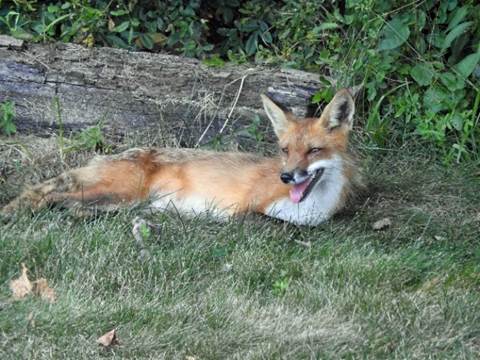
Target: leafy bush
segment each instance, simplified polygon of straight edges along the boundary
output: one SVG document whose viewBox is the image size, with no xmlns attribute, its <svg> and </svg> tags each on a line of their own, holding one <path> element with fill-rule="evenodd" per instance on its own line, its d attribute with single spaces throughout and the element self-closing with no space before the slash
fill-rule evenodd
<svg viewBox="0 0 480 360">
<path fill-rule="evenodd" d="M 11 101 L 7 101 L 0 103 L 0 133 L 4 133 L 6 135 L 13 135 L 16 131 L 16 127 L 14 123 L 15 113 L 15 104 Z"/>
<path fill-rule="evenodd" d="M 204 59 L 205 63 L 212 66 L 223 66 L 224 61 L 272 63 L 319 72 L 337 80 L 336 84 L 330 84 L 313 98 L 317 102 L 328 100 L 334 87 L 364 83 L 365 92 L 360 114 L 372 142 L 382 147 L 399 144 L 410 138 L 420 139 L 435 146 L 448 162 L 479 158 L 478 146 L 480 141 L 479 118 L 480 5 L 474 0 L 427 0 L 423 2 L 374 0 L 349 0 L 338 2 L 299 0 L 267 1 L 253 0 L 180 0 L 160 1 L 132 0 L 93 1 L 79 0 L 42 2 L 17 0 L 0 5 L 0 32 L 34 41 L 58 40 L 81 43 L 87 46 L 111 46 L 136 50 L 160 51 L 165 49 L 172 52 Z"/>
</svg>

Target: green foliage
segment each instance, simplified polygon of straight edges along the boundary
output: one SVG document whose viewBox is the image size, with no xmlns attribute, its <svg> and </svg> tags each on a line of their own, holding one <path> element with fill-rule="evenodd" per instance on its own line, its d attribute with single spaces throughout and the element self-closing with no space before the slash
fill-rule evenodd
<svg viewBox="0 0 480 360">
<path fill-rule="evenodd" d="M 16 131 L 16 127 L 14 123 L 15 113 L 15 106 L 14 102 L 10 101 L 6 101 L 0 104 L 0 133 L 3 133 L 8 136 L 14 134 Z"/>
<path fill-rule="evenodd" d="M 64 149 L 64 153 L 91 150 L 89 151 L 101 150 L 105 152 L 109 152 L 109 148 L 106 144 L 102 129 L 100 125 L 97 125 L 86 128 L 69 140 L 69 145 Z"/>
<path fill-rule="evenodd" d="M 382 38 L 378 46 L 378 50 L 391 50 L 395 49 L 399 47 L 406 42 L 409 37 L 410 33 L 409 27 L 407 22 L 408 18 L 396 16 L 391 21 L 387 22 L 383 28 L 382 34 Z"/>
<path fill-rule="evenodd" d="M 275 281 L 272 286 L 272 291 L 276 296 L 280 296 L 284 294 L 285 294 L 288 289 L 289 283 L 289 279 L 287 278 L 283 278 L 285 279 L 280 279 Z"/>
<path fill-rule="evenodd" d="M 480 4 L 473 0 L 428 0 L 418 3 L 405 0 L 388 1 L 360 0 L 347 0 L 343 9 L 337 2 L 298 0 L 267 1 L 253 0 L 191 0 L 151 1 L 142 0 L 106 1 L 69 0 L 65 1 L 19 1 L 0 3 L 0 32 L 35 41 L 61 40 L 81 43 L 87 46 L 111 46 L 135 50 L 168 51 L 203 59 L 207 66 L 222 67 L 226 60 L 237 63 L 248 61 L 271 63 L 323 73 L 337 81 L 328 84 L 314 96 L 313 103 L 327 102 L 336 87 L 364 84 L 364 100 L 358 111 L 372 142 L 380 146 L 395 146 L 412 137 L 432 144 L 447 161 L 477 159 L 480 136 L 477 101 L 480 84 Z"/>
<path fill-rule="evenodd" d="M 265 140 L 264 137 L 264 132 L 260 128 L 262 121 L 258 115 L 255 115 L 250 124 L 244 129 L 240 130 L 237 134 L 237 135 L 244 136 L 248 138 L 253 139 L 255 142 L 260 143 Z"/>
<path fill-rule="evenodd" d="M 220 68 L 224 66 L 225 65 L 225 61 L 217 54 L 214 54 L 213 56 L 206 58 L 203 61 L 204 64 L 210 67 Z"/>
<path fill-rule="evenodd" d="M 144 239 L 142 240 L 147 240 L 149 239 L 151 235 L 151 231 L 149 227 L 149 226 L 142 222 L 139 228 L 141 236 Z"/>
</svg>

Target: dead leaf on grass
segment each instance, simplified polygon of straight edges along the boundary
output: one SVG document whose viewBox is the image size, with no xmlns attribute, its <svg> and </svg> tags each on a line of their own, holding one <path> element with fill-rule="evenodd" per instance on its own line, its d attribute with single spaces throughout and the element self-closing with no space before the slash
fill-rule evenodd
<svg viewBox="0 0 480 360">
<path fill-rule="evenodd" d="M 108 29 L 111 33 L 115 27 L 116 26 L 114 21 L 110 18 L 109 17 L 108 24 Z"/>
<path fill-rule="evenodd" d="M 119 344 L 118 343 L 118 340 L 116 335 L 116 331 L 117 330 L 113 329 L 112 330 L 106 333 L 97 339 L 97 342 L 98 344 L 103 346 L 104 347 L 108 347 Z"/>
<path fill-rule="evenodd" d="M 228 272 L 232 271 L 233 267 L 233 264 L 229 263 L 225 263 L 223 267 L 222 268 L 223 272 L 229 273 Z"/>
<path fill-rule="evenodd" d="M 22 268 L 20 277 L 10 282 L 10 288 L 13 294 L 13 299 L 21 299 L 25 297 L 31 293 L 33 288 L 32 284 L 28 278 L 27 273 L 28 270 L 24 263 L 21 263 Z"/>
<path fill-rule="evenodd" d="M 44 300 L 49 301 L 47 302 L 54 303 L 56 300 L 56 295 L 54 290 L 48 286 L 48 282 L 45 278 L 41 278 L 33 282 L 33 293 L 38 296 L 39 296 Z"/>
<path fill-rule="evenodd" d="M 185 360 L 196 360 L 196 358 L 192 356 L 185 356 Z"/>
<path fill-rule="evenodd" d="M 28 270 L 24 263 L 21 263 L 22 269 L 20 277 L 10 282 L 10 288 L 13 294 L 13 298 L 16 300 L 21 299 L 31 294 L 38 296 L 47 301 L 51 303 L 55 302 L 56 296 L 54 290 L 48 286 L 48 282 L 45 278 L 41 278 L 35 281 L 31 282 L 28 278 L 27 274 Z"/>
<path fill-rule="evenodd" d="M 372 224 L 372 229 L 376 231 L 382 230 L 387 228 L 391 226 L 392 224 L 392 222 L 390 218 L 384 218 L 377 221 Z"/>
</svg>

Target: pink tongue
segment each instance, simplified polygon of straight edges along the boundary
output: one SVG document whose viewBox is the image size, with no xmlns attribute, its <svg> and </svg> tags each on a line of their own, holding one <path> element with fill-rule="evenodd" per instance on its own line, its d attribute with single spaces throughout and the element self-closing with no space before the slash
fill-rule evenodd
<svg viewBox="0 0 480 360">
<path fill-rule="evenodd" d="M 304 192 L 310 182 L 311 181 L 307 180 L 299 184 L 294 185 L 290 190 L 290 193 L 289 191 L 291 201 L 295 203 L 299 203 L 302 198 Z"/>
</svg>

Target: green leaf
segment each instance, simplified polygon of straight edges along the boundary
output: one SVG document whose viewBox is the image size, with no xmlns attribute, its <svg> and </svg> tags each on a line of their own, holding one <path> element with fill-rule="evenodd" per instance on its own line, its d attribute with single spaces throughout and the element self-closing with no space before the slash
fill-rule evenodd
<svg viewBox="0 0 480 360">
<path fill-rule="evenodd" d="M 452 125 L 457 131 L 461 131 L 463 127 L 464 120 L 461 114 L 457 113 L 453 113 L 453 114 L 451 117 L 450 121 Z"/>
<path fill-rule="evenodd" d="M 433 113 L 436 113 L 442 110 L 447 109 L 445 103 L 448 99 L 448 94 L 437 86 L 432 86 L 425 92 L 423 100 L 425 109 L 427 109 Z"/>
<path fill-rule="evenodd" d="M 387 23 L 386 23 L 383 29 L 383 35 L 379 45 L 378 50 L 391 50 L 396 48 L 400 46 L 407 41 L 410 34 L 410 31 L 407 24 L 402 21 L 399 17 L 396 17 Z"/>
<path fill-rule="evenodd" d="M 458 3 L 458 1 L 456 0 L 448 0 L 446 1 L 447 7 L 447 8 L 450 12 L 451 11 L 456 7 L 457 7 Z"/>
<path fill-rule="evenodd" d="M 477 64 L 480 60 L 480 51 L 477 51 L 477 53 L 471 54 L 467 56 L 462 60 L 454 66 L 454 68 L 459 75 L 464 78 L 467 78 L 474 70 Z"/>
<path fill-rule="evenodd" d="M 219 68 L 224 66 L 225 64 L 224 60 L 220 58 L 218 54 L 214 54 L 212 57 L 204 59 L 202 62 L 206 65 L 210 67 Z"/>
<path fill-rule="evenodd" d="M 246 22 L 242 24 L 241 23 L 240 29 L 241 31 L 246 32 L 252 32 L 258 29 L 259 27 L 258 22 L 255 20 L 250 20 Z"/>
<path fill-rule="evenodd" d="M 130 24 L 130 21 L 124 21 L 119 25 L 112 29 L 112 32 L 117 32 L 119 33 L 124 31 L 127 30 Z"/>
<path fill-rule="evenodd" d="M 214 45 L 212 44 L 207 44 L 202 47 L 203 51 L 207 51 L 206 52 L 210 51 L 214 49 Z"/>
<path fill-rule="evenodd" d="M 310 101 L 314 104 L 318 104 L 322 102 L 330 102 L 335 94 L 333 89 L 332 87 L 328 87 L 323 90 L 320 90 L 315 93 Z"/>
<path fill-rule="evenodd" d="M 164 28 L 165 24 L 162 18 L 158 18 L 157 21 L 157 26 L 158 30 L 162 31 Z"/>
<path fill-rule="evenodd" d="M 110 34 L 109 33 L 106 37 L 108 43 L 114 47 L 123 48 L 128 48 L 128 45 L 123 39 L 116 35 Z"/>
<path fill-rule="evenodd" d="M 410 70 L 410 74 L 415 81 L 421 86 L 426 86 L 430 85 L 435 74 L 435 72 L 431 64 L 427 63 L 420 63 L 416 65 Z"/>
<path fill-rule="evenodd" d="M 418 30 L 422 30 L 424 27 L 426 23 L 426 15 L 424 11 L 419 9 L 417 13 L 416 26 Z"/>
<path fill-rule="evenodd" d="M 29 41 L 33 39 L 33 35 L 23 29 L 19 28 L 15 29 L 12 29 L 11 34 L 15 38 Z"/>
<path fill-rule="evenodd" d="M 126 15 L 130 12 L 127 10 L 113 10 L 115 11 L 111 11 L 110 14 L 112 16 L 121 16 Z"/>
<path fill-rule="evenodd" d="M 442 46 L 442 50 L 444 50 L 450 47 L 451 43 L 457 38 L 466 32 L 468 28 L 474 23 L 470 21 L 471 22 L 465 22 L 460 24 L 454 28 L 449 32 L 445 38 Z"/>
<path fill-rule="evenodd" d="M 460 22 L 462 22 L 468 13 L 470 9 L 470 6 L 464 6 L 459 8 L 455 11 L 453 16 L 450 21 L 448 26 L 447 31 L 449 31 L 456 27 Z"/>
<path fill-rule="evenodd" d="M 144 223 L 141 223 L 139 228 L 140 232 L 141 235 L 144 240 L 146 240 L 150 237 L 151 233 L 149 226 Z"/>
<path fill-rule="evenodd" d="M 313 28 L 312 30 L 314 33 L 318 33 L 326 30 L 335 29 L 339 27 L 340 26 L 336 23 L 330 22 L 325 22 L 320 25 Z"/>
<path fill-rule="evenodd" d="M 56 5 L 49 5 L 47 9 L 48 12 L 51 13 L 55 13 L 59 11 L 60 9 L 60 7 Z"/>
<path fill-rule="evenodd" d="M 450 72 L 446 72 L 448 73 L 443 73 L 439 76 L 440 80 L 448 89 L 453 90 L 458 90 L 464 88 L 465 84 L 464 80 L 463 79 L 459 79 L 456 75 Z"/>
<path fill-rule="evenodd" d="M 176 31 L 172 33 L 171 34 L 168 38 L 167 45 L 169 46 L 173 46 L 180 42 L 180 33 L 177 31 Z"/>
<path fill-rule="evenodd" d="M 267 31 L 261 34 L 261 36 L 263 41 L 267 44 L 271 44 L 273 39 L 272 38 L 271 33 Z"/>
<path fill-rule="evenodd" d="M 4 126 L 3 130 L 6 135 L 8 136 L 13 135 L 16 131 L 16 126 L 12 123 L 6 123 Z"/>
<path fill-rule="evenodd" d="M 140 25 L 140 21 L 138 19 L 134 18 L 130 20 L 130 22 L 133 27 L 138 27 Z"/>
<path fill-rule="evenodd" d="M 33 24 L 32 28 L 35 32 L 39 34 L 43 34 L 45 31 L 46 27 L 43 23 L 37 22 L 39 23 L 34 23 L 34 26 Z"/>
<path fill-rule="evenodd" d="M 144 34 L 140 35 L 140 41 L 144 48 L 149 49 L 153 49 L 154 45 L 154 42 L 152 38 L 149 34 Z"/>
<path fill-rule="evenodd" d="M 258 44 L 258 35 L 257 33 L 253 33 L 248 39 L 245 46 L 245 50 L 247 54 L 248 55 L 252 55 L 256 52 Z"/>
</svg>

